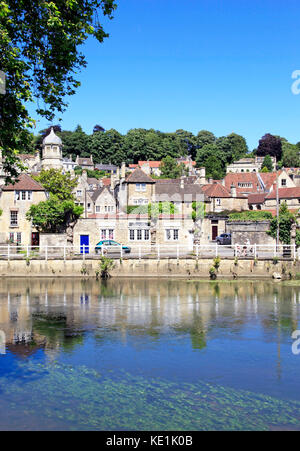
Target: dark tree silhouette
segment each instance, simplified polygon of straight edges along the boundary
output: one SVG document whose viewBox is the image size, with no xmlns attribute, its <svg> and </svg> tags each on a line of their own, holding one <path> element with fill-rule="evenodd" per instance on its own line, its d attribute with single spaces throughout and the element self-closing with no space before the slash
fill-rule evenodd
<svg viewBox="0 0 300 451">
<path fill-rule="evenodd" d="M 97 124 L 97 125 L 94 126 L 93 130 L 93 134 L 99 132 L 105 132 L 105 130 L 102 126 Z"/>
<path fill-rule="evenodd" d="M 260 156 L 264 156 L 268 155 L 276 157 L 277 161 L 281 160 L 282 154 L 282 143 L 280 138 L 270 134 L 266 134 L 260 139 L 259 144 L 257 150 L 257 155 Z"/>
</svg>

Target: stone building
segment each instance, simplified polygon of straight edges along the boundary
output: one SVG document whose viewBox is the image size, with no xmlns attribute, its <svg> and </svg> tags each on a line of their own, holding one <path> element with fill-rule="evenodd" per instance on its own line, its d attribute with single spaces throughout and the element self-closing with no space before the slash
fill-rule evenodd
<svg viewBox="0 0 300 451">
<path fill-rule="evenodd" d="M 94 170 L 95 166 L 94 168 L 93 158 L 91 154 L 90 157 L 80 158 L 82 157 L 77 156 L 76 159 L 76 166 L 78 166 L 85 170 Z"/>
<path fill-rule="evenodd" d="M 47 199 L 46 193 L 44 188 L 27 174 L 21 174 L 18 181 L 14 184 L 10 184 L 2 187 L 0 195 L 0 207 L 2 211 L 2 215 L 0 217 L 0 238 L 2 243 L 9 242 L 18 243 L 24 245 L 39 245 L 39 234 L 29 221 L 26 218 L 26 214 L 32 204 L 36 204 Z"/>
<path fill-rule="evenodd" d="M 220 183 L 215 182 L 215 183 L 204 185 L 202 188 L 205 194 L 210 200 L 210 202 L 208 206 L 209 210 L 208 211 L 212 213 L 216 213 L 224 211 L 230 211 L 234 210 L 238 211 L 247 210 L 248 208 L 248 202 L 247 197 L 243 194 L 238 193 L 234 185 L 232 185 L 230 191 Z"/>
<path fill-rule="evenodd" d="M 50 132 L 44 139 L 42 145 L 42 159 L 41 163 L 42 169 L 48 170 L 49 169 L 58 169 L 63 170 L 62 147 L 62 140 L 57 136 L 52 127 Z"/>
</svg>

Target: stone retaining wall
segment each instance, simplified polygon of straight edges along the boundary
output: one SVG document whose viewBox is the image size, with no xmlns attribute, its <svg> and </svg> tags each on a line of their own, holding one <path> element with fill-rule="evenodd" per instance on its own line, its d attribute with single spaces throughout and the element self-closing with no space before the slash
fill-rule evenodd
<svg viewBox="0 0 300 451">
<path fill-rule="evenodd" d="M 173 258 L 171 259 L 151 259 L 145 260 L 131 259 L 115 260 L 115 267 L 111 272 L 112 277 L 140 277 L 144 278 L 153 277 L 158 277 L 205 278 L 209 278 L 209 270 L 213 263 L 213 259 L 182 259 L 178 260 Z M 23 260 L 12 260 L 8 261 L 0 260 L 0 277 L 94 277 L 99 266 L 99 260 L 84 260 L 47 260 L 33 260 L 29 261 Z M 254 279 L 255 278 L 271 278 L 275 272 L 285 278 L 295 275 L 300 272 L 300 261 L 280 260 L 276 264 L 271 260 L 261 260 L 254 262 L 254 260 L 242 260 L 236 261 L 232 259 L 222 259 L 218 273 L 218 278 L 231 278 L 241 277 Z"/>
</svg>

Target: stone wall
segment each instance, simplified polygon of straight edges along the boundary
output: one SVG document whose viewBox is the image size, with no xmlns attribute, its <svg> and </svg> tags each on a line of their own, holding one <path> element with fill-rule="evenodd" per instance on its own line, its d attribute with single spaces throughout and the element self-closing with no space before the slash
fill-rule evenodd
<svg viewBox="0 0 300 451">
<path fill-rule="evenodd" d="M 115 267 L 111 272 L 112 277 L 137 278 L 155 277 L 158 278 L 176 278 L 176 277 L 188 279 L 209 278 L 209 269 L 213 263 L 213 259 L 198 259 L 194 258 L 178 260 L 174 258 L 157 260 L 157 259 L 140 260 L 136 259 L 127 259 L 115 260 Z M 24 260 L 14 260 L 8 261 L 0 260 L 0 277 L 95 277 L 96 272 L 99 268 L 99 260 L 84 259 L 72 260 L 32 260 L 28 261 Z M 232 279 L 241 277 L 254 279 L 263 278 L 272 278 L 273 273 L 279 273 L 283 278 L 289 276 L 289 274 L 294 275 L 300 272 L 300 261 L 280 260 L 277 263 L 272 260 L 261 260 L 254 262 L 254 260 L 242 260 L 236 261 L 232 259 L 222 259 L 218 273 L 218 278 Z"/>
<path fill-rule="evenodd" d="M 268 245 L 275 244 L 275 240 L 270 236 L 266 233 L 269 229 L 270 225 L 269 221 L 259 221 L 255 222 L 245 221 L 231 221 L 227 221 L 227 232 L 232 234 L 232 244 L 245 244 L 249 238 L 250 244 L 264 245 Z"/>
</svg>

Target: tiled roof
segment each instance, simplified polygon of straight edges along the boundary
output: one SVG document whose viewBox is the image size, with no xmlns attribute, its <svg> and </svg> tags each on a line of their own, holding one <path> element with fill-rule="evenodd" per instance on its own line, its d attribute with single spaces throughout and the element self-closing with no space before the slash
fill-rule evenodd
<svg viewBox="0 0 300 451">
<path fill-rule="evenodd" d="M 156 182 L 143 171 L 139 168 L 137 168 L 126 178 L 127 183 L 154 183 Z"/>
<path fill-rule="evenodd" d="M 95 202 L 101 193 L 105 190 L 109 191 L 107 186 L 104 186 L 100 188 L 93 192 L 91 196 L 93 201 L 94 202 Z"/>
<path fill-rule="evenodd" d="M 89 157 L 85 158 L 78 158 L 77 163 L 79 165 L 93 165 L 93 162 L 91 158 Z"/>
<path fill-rule="evenodd" d="M 22 191 L 45 191 L 44 187 L 30 177 L 29 175 L 25 174 L 21 174 L 15 184 L 11 184 L 2 187 L 2 191 L 13 191 L 17 190 Z"/>
<path fill-rule="evenodd" d="M 149 167 L 152 168 L 159 168 L 161 164 L 161 161 L 139 161 L 138 164 L 141 168 L 141 166 L 149 164 Z"/>
<path fill-rule="evenodd" d="M 249 194 L 248 199 L 248 204 L 259 204 L 264 203 L 265 198 L 266 194 L 264 193 L 260 193 L 258 194 Z"/>
<path fill-rule="evenodd" d="M 250 173 L 245 172 L 243 173 L 227 173 L 224 179 L 225 183 L 225 186 L 229 191 L 232 185 L 234 185 L 238 194 L 248 194 L 253 193 L 251 194 L 262 192 L 262 189 L 257 173 L 252 172 Z M 238 186 L 240 182 L 250 184 L 253 186 L 247 187 L 248 186 L 242 187 Z"/>
<path fill-rule="evenodd" d="M 209 184 L 202 186 L 202 188 L 206 195 L 210 197 L 217 198 L 228 198 L 232 197 L 231 194 L 231 193 L 227 188 L 222 185 L 218 183 L 212 183 L 214 184 Z"/>
<path fill-rule="evenodd" d="M 20 154 L 19 153 L 18 158 L 22 160 L 30 159 L 34 159 L 36 158 L 36 154 Z"/>
<path fill-rule="evenodd" d="M 278 191 L 279 199 L 287 199 L 300 198 L 300 187 L 292 187 L 290 188 L 279 188 Z M 276 189 L 273 190 L 273 191 L 269 193 L 266 197 L 266 199 L 276 199 Z"/>
</svg>

